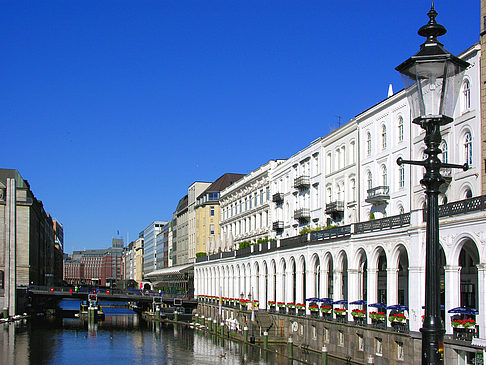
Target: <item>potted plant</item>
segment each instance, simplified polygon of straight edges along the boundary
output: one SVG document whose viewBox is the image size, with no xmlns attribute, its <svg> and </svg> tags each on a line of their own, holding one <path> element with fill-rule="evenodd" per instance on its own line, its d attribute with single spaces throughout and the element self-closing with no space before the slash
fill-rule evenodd
<svg viewBox="0 0 486 365">
<path fill-rule="evenodd" d="M 297 303 L 296 306 L 299 315 L 305 315 L 305 306 L 306 308 L 305 304 L 301 303 Z"/>
<path fill-rule="evenodd" d="M 386 316 L 385 312 L 370 312 L 370 314 L 369 315 L 372 320 L 377 321 L 384 321 Z"/>
<path fill-rule="evenodd" d="M 276 303 L 278 308 L 278 309 L 280 313 L 282 313 L 286 311 L 286 304 L 283 302 L 278 302 Z"/>
<path fill-rule="evenodd" d="M 295 303 L 293 302 L 288 302 L 286 305 L 286 306 L 288 310 L 289 314 L 295 314 Z"/>
<path fill-rule="evenodd" d="M 308 306 L 312 317 L 317 318 L 319 315 L 319 308 L 317 304 L 312 304 Z"/>
<path fill-rule="evenodd" d="M 406 318 L 404 314 L 402 313 L 397 313 L 393 314 L 390 314 L 389 318 L 388 318 L 391 323 L 398 322 L 398 323 L 402 323 L 406 321 Z"/>
<path fill-rule="evenodd" d="M 365 310 L 355 309 L 353 310 L 352 310 L 351 314 L 355 323 L 361 325 L 365 324 L 366 316 L 367 312 Z"/>
<path fill-rule="evenodd" d="M 343 322 L 345 321 L 345 317 L 347 313 L 346 309 L 344 308 L 335 308 L 334 311 L 337 320 Z"/>
</svg>

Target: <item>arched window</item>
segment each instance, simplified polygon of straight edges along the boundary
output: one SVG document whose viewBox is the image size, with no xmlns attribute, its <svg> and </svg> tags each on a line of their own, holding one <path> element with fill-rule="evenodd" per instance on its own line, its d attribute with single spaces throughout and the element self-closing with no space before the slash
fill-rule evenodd
<svg viewBox="0 0 486 365">
<path fill-rule="evenodd" d="M 382 165 L 382 169 L 381 167 L 382 173 L 382 186 L 386 186 L 388 185 L 387 182 L 387 170 L 385 165 Z"/>
<path fill-rule="evenodd" d="M 332 199 L 332 192 L 331 187 L 328 187 L 327 190 L 327 204 L 331 203 Z"/>
<path fill-rule="evenodd" d="M 473 161 L 472 142 L 472 136 L 470 131 L 466 132 L 464 139 L 464 148 L 466 163 L 470 166 L 472 165 Z"/>
<path fill-rule="evenodd" d="M 386 149 L 387 143 L 387 135 L 386 126 L 384 125 L 382 125 L 382 131 L 381 135 L 382 141 L 382 149 Z"/>
<path fill-rule="evenodd" d="M 463 95 L 462 100 L 463 98 L 462 107 L 462 112 L 465 112 L 469 110 L 471 106 L 470 88 L 470 84 L 469 80 L 466 79 L 463 84 Z"/>
<path fill-rule="evenodd" d="M 440 197 L 439 195 L 441 205 L 446 205 L 448 203 L 448 199 L 446 195 L 444 194 L 440 194 Z"/>
<path fill-rule="evenodd" d="M 399 205 L 398 210 L 400 215 L 403 215 L 404 213 L 404 209 L 402 205 Z"/>
<path fill-rule="evenodd" d="M 370 156 L 371 154 L 371 134 L 369 131 L 367 134 L 367 155 Z"/>
<path fill-rule="evenodd" d="M 402 142 L 404 137 L 404 127 L 403 120 L 402 116 L 399 116 L 398 119 L 398 142 Z"/>
<path fill-rule="evenodd" d="M 468 199 L 473 197 L 472 191 L 469 187 L 465 192 L 465 198 Z"/>
<path fill-rule="evenodd" d="M 351 194 L 351 201 L 355 201 L 356 199 L 356 183 L 354 179 L 353 178 L 350 182 Z"/>
<path fill-rule="evenodd" d="M 373 188 L 372 175 L 371 171 L 368 171 L 367 178 L 367 180 L 368 190 Z"/>
<path fill-rule="evenodd" d="M 404 188 L 405 184 L 405 168 L 403 164 L 399 166 L 399 187 L 400 189 Z"/>
<path fill-rule="evenodd" d="M 444 163 L 448 163 L 448 146 L 446 141 L 444 140 L 442 140 L 440 147 L 440 148 L 442 151 L 442 162 Z"/>
</svg>

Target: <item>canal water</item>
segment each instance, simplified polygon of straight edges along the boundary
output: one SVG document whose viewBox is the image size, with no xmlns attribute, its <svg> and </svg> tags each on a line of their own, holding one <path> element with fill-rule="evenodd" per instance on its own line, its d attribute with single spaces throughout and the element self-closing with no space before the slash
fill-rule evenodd
<svg viewBox="0 0 486 365">
<path fill-rule="evenodd" d="M 186 326 L 144 322 L 135 314 L 127 309 L 115 308 L 105 308 L 106 319 L 102 322 L 92 323 L 75 318 L 56 319 L 34 318 L 29 320 L 0 325 L 0 365 L 32 365 L 42 364 L 49 365 L 68 364 L 72 365 L 113 364 L 199 364 L 297 364 L 303 362 L 289 360 L 275 352 L 267 352 L 257 347 L 219 338 L 201 331 L 197 331 Z M 293 353 L 307 364 L 318 364 L 321 357 L 314 354 L 302 353 L 297 350 Z M 79 303 L 65 303 L 64 309 L 79 308 Z M 287 348 L 281 347 L 273 350 L 284 353 Z M 345 363 L 329 361 L 329 365 Z"/>
</svg>

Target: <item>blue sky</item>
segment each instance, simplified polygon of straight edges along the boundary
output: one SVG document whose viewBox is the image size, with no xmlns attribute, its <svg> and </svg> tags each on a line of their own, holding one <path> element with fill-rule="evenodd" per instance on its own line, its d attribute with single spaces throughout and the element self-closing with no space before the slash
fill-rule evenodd
<svg viewBox="0 0 486 365">
<path fill-rule="evenodd" d="M 343 123 L 386 97 L 389 82 L 396 92 L 402 88 L 400 78 L 394 67 L 416 52 L 422 40 L 416 30 L 428 20 L 429 1 L 232 1 L 228 0 L 184 1 L 1 1 L 0 36 L 2 45 L 0 103 L 2 134 L 0 167 L 18 169 L 50 214 L 64 224 L 66 250 L 108 247 L 116 231 L 132 240 L 155 219 L 168 220 L 193 181 L 213 181 L 226 172 L 247 173 L 271 159 L 288 157 L 337 126 L 340 118 Z M 480 3 L 476 1 L 435 1 L 437 20 L 449 30 L 441 39 L 447 49 L 456 54 L 479 41 Z"/>
</svg>

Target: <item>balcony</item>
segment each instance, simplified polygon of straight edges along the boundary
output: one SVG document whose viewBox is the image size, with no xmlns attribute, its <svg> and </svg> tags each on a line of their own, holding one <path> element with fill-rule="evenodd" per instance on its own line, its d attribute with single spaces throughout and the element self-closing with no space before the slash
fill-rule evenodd
<svg viewBox="0 0 486 365">
<path fill-rule="evenodd" d="M 284 197 L 283 193 L 275 193 L 277 194 L 273 194 L 272 199 L 272 201 L 278 204 L 278 203 L 282 203 L 284 199 Z"/>
<path fill-rule="evenodd" d="M 310 220 L 310 210 L 307 208 L 301 208 L 294 211 L 294 218 L 297 220 L 303 220 L 307 221 Z"/>
<path fill-rule="evenodd" d="M 275 221 L 272 226 L 274 231 L 282 231 L 284 228 L 284 222 L 282 221 Z"/>
<path fill-rule="evenodd" d="M 452 178 L 452 169 L 450 168 L 441 168 L 441 172 L 440 170 L 441 175 L 445 181 L 446 184 L 448 184 L 451 182 Z"/>
<path fill-rule="evenodd" d="M 294 179 L 294 186 L 296 189 L 303 190 L 309 188 L 310 184 L 310 177 L 307 175 L 303 175 Z"/>
<path fill-rule="evenodd" d="M 344 211 L 344 202 L 342 201 L 337 201 L 333 202 L 326 204 L 325 213 L 330 215 L 337 214 L 342 214 Z"/>
<path fill-rule="evenodd" d="M 389 192 L 389 186 L 380 186 L 367 190 L 368 196 L 365 200 L 366 202 L 377 205 L 385 203 L 390 199 Z"/>
</svg>

